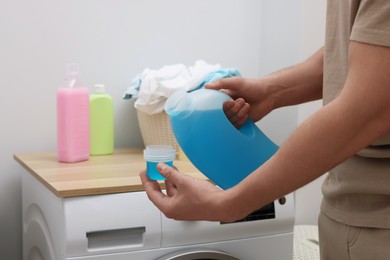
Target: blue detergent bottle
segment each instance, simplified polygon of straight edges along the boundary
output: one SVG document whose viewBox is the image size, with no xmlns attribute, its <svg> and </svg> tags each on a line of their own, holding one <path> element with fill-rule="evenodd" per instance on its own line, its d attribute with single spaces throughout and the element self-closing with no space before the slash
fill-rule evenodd
<svg viewBox="0 0 390 260">
<path fill-rule="evenodd" d="M 226 94 L 217 90 L 205 89 L 201 89 L 188 93 L 184 91 L 178 91 L 172 94 L 167 100 L 164 108 L 170 118 L 172 129 L 175 136 L 183 151 L 196 168 L 222 189 L 232 188 L 266 161 L 278 150 L 278 146 L 271 141 L 255 124 L 250 118 L 245 123 L 239 130 L 234 127 L 226 116 L 223 110 L 223 103 L 227 100 L 232 99 Z"/>
</svg>

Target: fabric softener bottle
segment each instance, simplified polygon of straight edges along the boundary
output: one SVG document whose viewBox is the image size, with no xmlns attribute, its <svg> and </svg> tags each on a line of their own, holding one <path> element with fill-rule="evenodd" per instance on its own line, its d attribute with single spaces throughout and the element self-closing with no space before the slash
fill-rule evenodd
<svg viewBox="0 0 390 260">
<path fill-rule="evenodd" d="M 105 86 L 101 84 L 95 84 L 94 87 L 94 92 L 90 96 L 90 155 L 104 155 L 113 154 L 114 150 L 114 111 L 113 100 L 111 96 L 105 92 Z"/>
<path fill-rule="evenodd" d="M 57 90 L 57 148 L 58 160 L 61 162 L 75 162 L 84 161 L 89 159 L 89 92 L 87 88 L 83 87 L 80 82 L 79 68 L 77 64 L 68 64 L 64 85 Z"/>
<path fill-rule="evenodd" d="M 201 89 L 189 93 L 182 91 L 175 92 L 166 100 L 165 109 L 170 118 L 173 132 L 182 149 L 191 162 L 206 176 L 217 185 L 223 189 L 227 189 L 237 184 L 266 161 L 278 150 L 278 146 L 271 141 L 255 124 L 251 119 L 248 119 L 240 129 L 236 129 L 227 118 L 223 110 L 223 103 L 231 98 L 224 93 L 216 90 L 205 89 Z"/>
</svg>

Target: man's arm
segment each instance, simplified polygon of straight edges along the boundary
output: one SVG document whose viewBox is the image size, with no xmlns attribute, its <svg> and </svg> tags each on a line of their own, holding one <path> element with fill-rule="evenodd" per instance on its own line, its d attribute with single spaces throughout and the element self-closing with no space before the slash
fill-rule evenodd
<svg viewBox="0 0 390 260">
<path fill-rule="evenodd" d="M 285 106 L 294 105 L 322 98 L 323 66 L 323 49 L 320 50 L 303 62 L 293 66 L 276 72 L 262 78 L 256 79 L 237 77 L 220 79 L 211 83 L 206 84 L 207 88 L 222 90 L 236 100 L 228 101 L 224 102 L 224 109 L 225 113 L 231 122 L 238 128 L 244 124 L 249 114 L 253 121 L 258 121 L 274 109 Z"/>
<path fill-rule="evenodd" d="M 320 99 L 322 98 L 323 74 L 324 50 L 322 48 L 305 61 L 299 64 L 293 66 L 273 73 L 263 78 L 259 79 L 264 86 L 269 89 L 269 93 L 272 93 L 273 109 L 286 106 L 299 104 Z"/>
<path fill-rule="evenodd" d="M 274 156 L 262 166 L 236 186 L 224 193 L 219 194 L 220 201 L 216 200 L 216 206 L 223 207 L 221 211 L 227 217 L 226 221 L 238 220 L 263 205 L 293 191 L 317 178 L 378 138 L 390 131 L 390 48 L 355 42 L 350 42 L 349 71 L 344 88 L 338 97 L 309 118 L 289 137 Z"/>
</svg>

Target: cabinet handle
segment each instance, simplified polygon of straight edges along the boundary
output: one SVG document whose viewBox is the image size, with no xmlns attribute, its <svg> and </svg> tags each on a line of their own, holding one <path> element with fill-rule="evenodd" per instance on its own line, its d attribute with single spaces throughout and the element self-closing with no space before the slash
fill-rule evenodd
<svg viewBox="0 0 390 260">
<path fill-rule="evenodd" d="M 143 236 L 146 230 L 146 227 L 135 227 L 131 228 L 127 228 L 110 230 L 103 230 L 87 232 L 86 235 L 88 242 L 88 250 L 92 251 L 99 250 L 103 250 L 114 249 L 120 247 L 135 247 L 143 245 Z"/>
</svg>

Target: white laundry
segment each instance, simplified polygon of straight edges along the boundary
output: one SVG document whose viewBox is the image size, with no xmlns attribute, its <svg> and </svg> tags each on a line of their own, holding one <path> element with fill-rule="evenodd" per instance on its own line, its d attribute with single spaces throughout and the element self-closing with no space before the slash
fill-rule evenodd
<svg viewBox="0 0 390 260">
<path fill-rule="evenodd" d="M 171 65 L 167 65 L 157 70 L 153 70 L 148 68 L 143 71 L 129 88 L 123 97 L 128 98 L 133 97 L 138 98 L 134 104 L 135 108 L 148 114 L 156 114 L 162 112 L 166 99 L 174 92 L 178 90 L 183 90 L 188 91 L 194 89 L 212 72 L 221 68 L 220 64 L 211 65 L 202 60 L 197 60 L 194 65 L 187 68 L 185 65 L 181 64 Z M 138 92 L 135 96 L 136 91 L 138 88 Z"/>
</svg>

